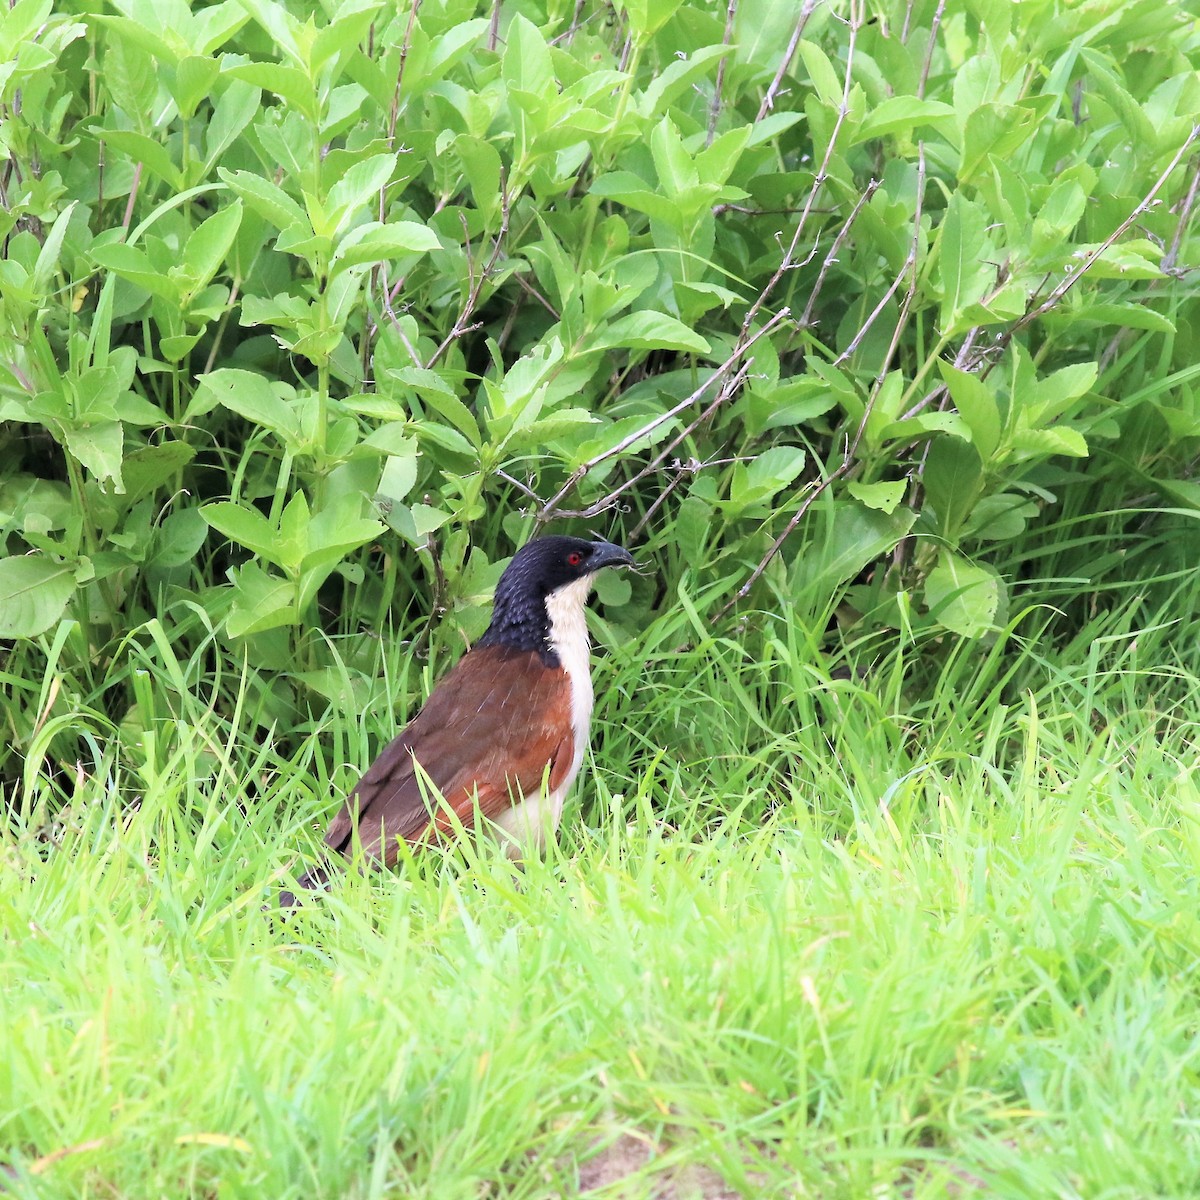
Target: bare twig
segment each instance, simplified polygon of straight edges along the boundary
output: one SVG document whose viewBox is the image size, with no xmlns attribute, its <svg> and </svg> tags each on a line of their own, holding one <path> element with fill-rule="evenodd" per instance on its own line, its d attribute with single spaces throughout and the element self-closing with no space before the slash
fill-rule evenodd
<svg viewBox="0 0 1200 1200">
<path fill-rule="evenodd" d="M 796 25 L 775 75 L 761 103 L 754 123 L 760 122 L 772 110 L 783 80 L 795 55 L 805 27 L 820 0 L 804 0 Z"/>
<path fill-rule="evenodd" d="M 838 468 L 813 488 L 790 519 L 782 532 L 775 540 L 744 583 L 727 603 L 716 614 L 717 619 L 723 616 L 740 600 L 747 596 L 754 585 L 777 554 L 788 537 L 798 525 L 817 498 L 848 472 L 852 464 L 852 458 L 847 454 Z"/>
<path fill-rule="evenodd" d="M 909 261 L 907 255 L 905 261 L 884 294 L 844 350 L 834 361 L 834 366 L 839 366 L 852 357 L 886 306 L 900 286 L 909 270 Z"/>
<path fill-rule="evenodd" d="M 859 198 L 850 214 L 839 230 L 823 262 L 803 313 L 799 321 L 800 327 L 808 327 L 811 323 L 812 312 L 824 284 L 828 271 L 837 260 L 837 256 L 862 208 L 868 203 L 880 186 L 879 181 L 871 178 L 864 192 Z"/>
<path fill-rule="evenodd" d="M 742 457 L 711 459 L 701 461 L 693 457 L 684 462 L 677 459 L 668 468 L 674 472 L 673 477 L 639 520 L 628 536 L 628 540 L 632 543 L 636 542 L 657 511 L 678 486 L 686 479 L 693 477 L 702 470 L 715 466 L 726 465 L 744 461 L 752 461 Z"/>
<path fill-rule="evenodd" d="M 787 251 L 775 272 L 746 314 L 742 326 L 743 337 L 784 274 L 791 269 L 805 226 L 827 177 L 827 172 L 841 128 L 848 114 L 854 58 L 858 32 L 863 20 L 861 0 L 852 0 L 849 22 L 849 37 L 842 98 L 827 146 Z"/>
<path fill-rule="evenodd" d="M 662 469 L 665 460 L 679 444 L 710 418 L 728 399 L 740 389 L 751 368 L 753 360 L 749 359 L 740 366 L 737 372 L 726 380 L 711 403 L 648 464 L 630 478 L 584 509 L 571 511 L 559 510 L 556 515 L 560 518 L 589 519 L 615 506 L 620 496 L 646 478 Z"/>
<path fill-rule="evenodd" d="M 706 145 L 710 147 L 714 139 L 721 108 L 721 98 L 728 55 L 723 55 L 718 64 L 713 96 L 710 105 Z M 733 28 L 737 9 L 737 0 L 728 0 L 725 25 L 722 46 L 727 47 L 731 44 Z"/>
<path fill-rule="evenodd" d="M 917 286 L 918 270 L 917 262 L 920 237 L 926 174 L 926 162 L 923 142 L 918 142 L 918 172 L 913 235 L 905 265 L 909 272 L 909 284 L 904 297 L 888 349 L 882 361 L 874 388 L 874 394 L 883 387 L 891 360 L 898 348 L 901 337 L 908 321 Z"/>
<path fill-rule="evenodd" d="M 507 181 L 502 173 L 500 190 L 501 208 L 501 223 L 494 240 L 493 248 L 488 260 L 481 270 L 476 271 L 471 252 L 469 233 L 466 243 L 469 282 L 468 295 L 461 312 L 450 331 L 432 354 L 425 367 L 432 368 L 451 344 L 457 339 L 479 327 L 480 323 L 471 321 L 484 283 L 489 277 L 500 257 L 510 218 L 510 204 Z"/>
<path fill-rule="evenodd" d="M 122 222 L 122 228 L 128 233 L 132 218 L 140 185 L 143 168 L 143 163 L 139 160 L 135 166 L 127 204 Z"/>
<path fill-rule="evenodd" d="M 1055 307 L 1086 271 L 1152 206 L 1158 193 L 1200 134 L 1200 125 L 1196 125 L 1163 172 L 1131 212 L 1102 243 L 1087 253 L 1080 265 L 1040 300 L 1035 303 L 1031 300 L 1026 312 L 987 344 L 976 348 L 983 332 L 982 326 L 970 330 L 954 361 L 955 366 L 985 378 L 999 361 L 1016 334 Z M 938 384 L 902 415 L 904 419 L 914 416 L 936 402 L 940 402 L 946 395 L 945 384 Z M 1197 176 L 1200 166 L 1198 162 L 1184 202 L 1185 208 L 1196 200 L 1200 187 Z M 1002 277 L 994 291 L 999 291 L 1005 282 Z M 982 302 L 985 306 L 989 302 L 986 296 Z M 1164 257 L 1164 273 L 1168 269 Z"/>
<path fill-rule="evenodd" d="M 884 383 L 891 358 L 897 348 L 909 315 L 915 294 L 918 271 L 917 266 L 926 169 L 923 142 L 919 146 L 918 182 L 914 218 L 914 231 L 905 263 L 893 284 L 839 361 L 851 354 L 905 275 L 909 275 L 909 285 L 902 302 L 891 341 L 853 437 L 847 444 L 840 465 L 828 476 L 813 486 L 741 587 L 716 615 L 720 618 L 747 595 L 817 499 L 837 481 L 849 473 L 854 465 L 864 432 Z"/>
<path fill-rule="evenodd" d="M 1196 156 L 1193 161 L 1192 175 L 1186 196 L 1180 209 L 1179 217 L 1174 235 L 1167 253 L 1162 260 L 1161 267 L 1165 274 L 1176 274 L 1176 266 L 1183 237 L 1190 220 L 1191 214 L 1200 190 L 1200 156 Z"/>
<path fill-rule="evenodd" d="M 556 321 L 561 320 L 561 315 L 541 292 L 524 278 L 519 270 L 512 275 L 513 281 L 525 292 L 543 306 L 546 310 Z"/>
<path fill-rule="evenodd" d="M 571 515 L 595 515 L 594 513 L 570 514 L 558 512 L 562 501 L 597 466 L 611 458 L 618 456 L 666 422 L 670 421 L 696 403 L 710 387 L 726 378 L 755 342 L 782 322 L 790 311 L 784 308 L 744 341 L 740 339 L 730 356 L 714 370 L 704 383 L 683 400 L 624 438 L 616 445 L 586 461 L 572 473 L 559 490 L 542 508 L 538 515 L 538 523 L 543 524 L 555 517 Z"/>
<path fill-rule="evenodd" d="M 489 29 L 487 47 L 489 51 L 495 51 L 498 43 L 498 35 L 500 19 L 501 0 L 493 0 L 493 5 Z"/>
<path fill-rule="evenodd" d="M 931 28 L 917 90 L 917 97 L 923 100 L 930 71 L 932 56 L 945 6 L 945 0 L 939 0 L 931 24 Z"/>
<path fill-rule="evenodd" d="M 586 0 L 576 0 L 575 7 L 571 22 L 567 30 L 563 33 L 550 40 L 548 44 L 554 45 L 561 41 L 565 41 L 567 45 L 573 44 L 574 36 L 583 24 L 582 15 Z"/>
<path fill-rule="evenodd" d="M 226 305 L 217 329 L 215 337 L 204 367 L 204 373 L 206 374 L 213 370 L 229 320 L 234 310 L 239 294 L 241 279 L 235 276 Z"/>
<path fill-rule="evenodd" d="M 410 51 L 415 22 L 423 0 L 411 0 L 410 12 L 401 46 L 397 73 L 389 115 L 387 139 L 389 147 L 394 147 L 397 126 L 401 108 L 402 85 L 407 59 Z M 381 189 L 380 203 L 383 204 L 383 194 Z M 380 220 L 384 220 L 381 208 Z"/>
<path fill-rule="evenodd" d="M 494 474 L 531 499 L 540 507 L 544 503 L 539 495 L 528 485 L 518 480 L 502 469 L 495 469 Z"/>
<path fill-rule="evenodd" d="M 1057 305 L 1069 290 L 1122 235 L 1152 207 L 1158 194 L 1194 142 L 1200 137 L 1200 124 L 1197 124 L 1147 193 L 1124 221 L 1099 245 L 1085 255 L 1077 269 L 1072 271 L 1035 307 L 1029 310 L 1003 333 L 997 340 L 992 350 L 1005 348 L 1016 334 Z"/>
</svg>

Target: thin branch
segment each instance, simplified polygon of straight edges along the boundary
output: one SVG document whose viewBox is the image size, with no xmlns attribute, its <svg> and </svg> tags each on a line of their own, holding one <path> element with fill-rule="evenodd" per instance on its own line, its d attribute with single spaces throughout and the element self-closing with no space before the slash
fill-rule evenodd
<svg viewBox="0 0 1200 1200">
<path fill-rule="evenodd" d="M 923 100 L 931 65 L 931 62 L 939 28 L 945 8 L 945 0 L 940 0 L 932 20 L 930 34 L 927 44 L 922 69 L 917 88 L 917 97 Z"/>
<path fill-rule="evenodd" d="M 542 305 L 555 321 L 561 320 L 561 315 L 541 292 L 534 286 L 526 280 L 520 271 L 515 271 L 512 276 L 513 281 L 526 293 Z"/>
<path fill-rule="evenodd" d="M 666 487 L 656 498 L 628 535 L 628 542 L 635 543 L 660 507 L 673 492 L 685 479 L 693 477 L 702 470 L 715 466 L 726 465 L 753 460 L 742 457 L 738 457 L 700 461 L 693 457 L 684 462 L 677 459 L 672 463 L 670 469 L 676 473 Z"/>
<path fill-rule="evenodd" d="M 913 234 L 906 263 L 910 273 L 909 285 L 906 291 L 887 352 L 884 356 L 875 384 L 876 392 L 883 386 L 892 357 L 896 352 L 904 330 L 907 325 L 917 287 L 918 271 L 918 258 L 926 174 L 926 162 L 923 142 L 918 142 L 918 172 Z"/>
<path fill-rule="evenodd" d="M 724 382 L 717 395 L 700 415 L 693 421 L 658 455 L 647 465 L 630 478 L 584 509 L 572 511 L 559 511 L 557 516 L 561 518 L 590 519 L 614 507 L 620 496 L 643 480 L 661 469 L 663 463 L 676 447 L 714 414 L 718 408 L 740 389 L 751 368 L 753 360 L 749 359 L 741 365 L 736 373 Z"/>
<path fill-rule="evenodd" d="M 238 299 L 240 288 L 241 278 L 235 277 L 230 289 L 230 293 L 208 356 L 204 368 L 204 375 L 213 370 L 231 316 Z"/>
<path fill-rule="evenodd" d="M 984 346 L 973 348 L 983 332 L 982 326 L 970 330 L 953 363 L 960 369 L 976 373 L 984 379 L 999 361 L 1016 334 L 1056 306 L 1077 281 L 1153 204 L 1157 195 L 1193 143 L 1200 137 L 1200 125 L 1196 125 L 1163 172 L 1138 204 L 1105 241 L 1088 253 L 1079 267 L 1036 303 L 1031 301 L 1026 313 Z M 946 394 L 945 384 L 938 384 L 902 415 L 903 420 L 916 415 L 935 402 L 940 402 Z M 1195 172 L 1183 205 L 1195 202 L 1194 191 L 1200 191 Z M 1002 277 L 993 293 L 998 292 L 1005 282 Z M 986 306 L 990 297 L 984 297 L 982 303 Z M 1195 171 L 1200 172 L 1200 161 Z"/>
<path fill-rule="evenodd" d="M 134 211 L 143 169 L 143 163 L 139 160 L 135 166 L 127 204 L 122 222 L 122 228 L 128 233 Z"/>
<path fill-rule="evenodd" d="M 539 495 L 528 485 L 518 480 L 502 469 L 495 469 L 494 474 L 531 499 L 540 507 L 544 503 Z"/>
<path fill-rule="evenodd" d="M 1161 264 L 1162 271 L 1167 274 L 1174 274 L 1183 237 L 1190 220 L 1191 214 L 1200 190 L 1200 155 L 1193 160 L 1193 172 L 1184 202 L 1181 208 L 1176 228 L 1170 247 Z"/>
<path fill-rule="evenodd" d="M 555 45 L 564 40 L 568 46 L 573 44 L 574 37 L 583 24 L 582 15 L 586 0 L 576 0 L 575 7 L 571 22 L 567 30 L 549 41 L 548 45 Z M 594 19 L 595 14 L 587 20 Z"/>
<path fill-rule="evenodd" d="M 868 203 L 880 186 L 879 180 L 871 179 L 835 238 L 823 262 L 803 313 L 799 321 L 800 327 L 807 327 L 811 324 L 812 312 L 824 284 L 826 276 L 831 267 L 837 260 L 837 256 L 861 210 Z"/>
<path fill-rule="evenodd" d="M 495 51 L 498 43 L 501 4 L 501 0 L 493 0 L 493 5 L 489 28 L 487 47 L 489 51 Z"/>
<path fill-rule="evenodd" d="M 538 515 L 538 523 L 543 524 L 555 517 L 569 515 L 558 511 L 563 500 L 598 465 L 621 454 L 663 424 L 671 420 L 696 403 L 709 388 L 726 377 L 754 343 L 784 320 L 790 311 L 784 308 L 744 342 L 740 340 L 729 357 L 689 396 L 627 436 L 618 444 L 586 461 L 572 473 L 559 490 L 542 508 Z"/>
<path fill-rule="evenodd" d="M 728 55 L 723 55 L 719 61 L 713 95 L 710 105 L 706 142 L 706 146 L 711 146 L 714 139 L 721 108 L 721 98 Z M 722 43 L 724 47 L 730 47 L 737 8 L 737 0 L 728 0 L 724 32 Z"/>
<path fill-rule="evenodd" d="M 760 122 L 773 108 L 783 80 L 795 55 L 805 27 L 820 0 L 804 0 L 795 28 L 776 73 L 762 101 L 754 122 Z"/>
<path fill-rule="evenodd" d="M 1054 288 L 1040 304 L 1029 310 L 998 338 L 993 349 L 1004 349 L 1018 332 L 1055 307 L 1072 287 L 1123 234 L 1152 207 L 1158 194 L 1194 142 L 1200 137 L 1200 124 L 1197 124 L 1147 193 L 1124 221 L 1099 245 L 1085 255 L 1079 267 L 1073 271 Z"/>
<path fill-rule="evenodd" d="M 809 216 L 827 177 L 827 172 L 841 128 L 848 114 L 853 66 L 858 32 L 862 22 L 861 0 L 851 0 L 851 13 L 849 21 L 849 37 L 842 99 L 821 164 L 816 174 L 788 249 L 777 269 L 747 313 L 742 324 L 743 336 L 749 328 L 783 276 L 793 266 L 797 249 Z"/>
<path fill-rule="evenodd" d="M 888 365 L 898 345 L 909 316 L 916 290 L 918 271 L 917 267 L 926 167 L 923 143 L 919 143 L 918 182 L 914 218 L 914 231 L 905 263 L 892 286 L 838 362 L 853 352 L 887 300 L 895 291 L 905 274 L 909 274 L 909 285 L 902 303 L 890 344 L 854 435 L 846 445 L 840 465 L 828 476 L 813 487 L 763 556 L 745 582 L 717 614 L 718 619 L 747 595 L 817 499 L 836 482 L 848 474 L 855 464 L 859 447 L 885 380 Z"/>
<path fill-rule="evenodd" d="M 411 46 L 415 22 L 423 0 L 412 0 L 405 32 L 401 46 L 397 73 L 390 110 L 387 139 L 389 147 L 393 149 L 400 112 L 400 103 L 404 73 Z M 381 206 L 383 202 L 383 195 L 381 190 Z M 382 209 L 379 220 L 383 220 Z"/>
<path fill-rule="evenodd" d="M 510 208 L 507 182 L 502 173 L 500 194 L 502 215 L 500 226 L 495 238 L 492 251 L 487 262 L 479 272 L 475 270 L 468 233 L 466 245 L 469 284 L 468 295 L 461 312 L 450 331 L 436 349 L 425 366 L 431 369 L 455 340 L 480 327 L 480 322 L 471 322 L 484 283 L 490 276 L 501 255 L 504 239 L 509 228 Z"/>
</svg>

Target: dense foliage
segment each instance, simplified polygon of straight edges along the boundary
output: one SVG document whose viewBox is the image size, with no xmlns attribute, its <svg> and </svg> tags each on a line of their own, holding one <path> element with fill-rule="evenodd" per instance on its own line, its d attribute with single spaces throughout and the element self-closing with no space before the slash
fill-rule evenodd
<svg viewBox="0 0 1200 1200">
<path fill-rule="evenodd" d="M 1200 951 L 1200 609 L 1195 200 L 1200 192 L 1200 29 L 1189 7 L 1156 0 L 459 0 L 219 0 L 15 0 L 0 18 L 0 1195 L 563 1200 L 572 1196 L 1125 1197 L 1193 1195 L 1200 1168 L 1196 962 Z M 348 785 L 485 619 L 491 585 L 514 546 L 542 527 L 602 532 L 635 548 L 643 573 L 603 584 L 593 763 L 547 857 L 517 868 L 485 840 L 422 855 L 397 873 L 348 873 L 290 922 L 263 915 Z"/>
<path fill-rule="evenodd" d="M 632 543 L 652 567 L 641 581 L 604 587 L 605 615 L 630 632 L 683 593 L 705 622 L 731 622 L 738 605 L 795 605 L 819 637 L 836 610 L 860 628 L 942 629 L 977 638 L 1009 619 L 1012 582 L 1037 574 L 1044 547 L 1074 536 L 1092 559 L 1119 549 L 1075 524 L 1091 508 L 1141 510 L 1162 545 L 1164 509 L 1195 512 L 1200 489 L 1185 477 L 1197 446 L 1194 286 L 1186 272 L 1195 175 L 1188 155 L 1200 102 L 1194 24 L 1178 7 L 1149 2 L 790 5 L 758 0 L 730 4 L 514 2 L 478 14 L 473 0 L 430 0 L 394 11 L 379 3 L 120 1 L 111 7 L 21 0 L 2 16 L 3 288 L 0 299 L 0 634 L 21 643 L 6 720 L 12 745 L 26 749 L 49 715 L 93 709 L 138 739 L 169 712 L 138 689 L 127 651 L 152 652 L 155 635 L 303 680 L 266 693 L 261 719 L 294 722 L 307 702 L 360 686 L 353 647 L 331 657 L 328 641 L 386 621 L 452 650 L 481 629 L 489 589 L 510 550 L 543 523 L 567 519 Z M 1125 554 L 1146 534 L 1146 520 L 1108 525 Z M 28 683 L 49 661 L 66 685 L 51 698 Z"/>
</svg>

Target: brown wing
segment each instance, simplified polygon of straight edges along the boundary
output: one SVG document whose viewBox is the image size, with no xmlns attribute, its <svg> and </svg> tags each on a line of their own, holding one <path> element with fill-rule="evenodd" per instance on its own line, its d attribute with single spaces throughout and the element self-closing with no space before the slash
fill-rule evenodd
<svg viewBox="0 0 1200 1200">
<path fill-rule="evenodd" d="M 546 667 L 537 653 L 489 647 L 469 651 L 438 684 L 421 711 L 382 752 L 360 780 L 326 833 L 326 844 L 342 853 L 351 852 L 356 827 L 365 853 L 390 865 L 396 861 L 398 838 L 416 844 L 454 828 L 454 820 L 433 795 L 426 799 L 415 766 L 417 762 L 460 821 L 469 827 L 474 822 L 475 802 L 484 816 L 491 819 L 524 795 L 536 793 L 549 772 L 549 786 L 554 789 L 564 779 L 574 755 L 570 682 L 562 667 Z"/>
</svg>

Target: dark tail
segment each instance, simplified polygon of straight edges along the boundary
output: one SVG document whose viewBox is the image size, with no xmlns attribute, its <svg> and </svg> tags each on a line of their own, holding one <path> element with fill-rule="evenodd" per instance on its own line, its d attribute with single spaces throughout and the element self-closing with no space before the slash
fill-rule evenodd
<svg viewBox="0 0 1200 1200">
<path fill-rule="evenodd" d="M 299 888 L 311 891 L 326 891 L 330 888 L 331 878 L 330 872 L 324 867 L 315 867 L 298 878 L 297 883 Z M 284 909 L 289 909 L 297 906 L 303 902 L 303 898 L 292 892 L 285 890 L 279 894 L 279 908 Z"/>
</svg>

